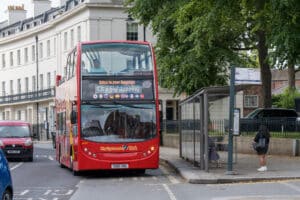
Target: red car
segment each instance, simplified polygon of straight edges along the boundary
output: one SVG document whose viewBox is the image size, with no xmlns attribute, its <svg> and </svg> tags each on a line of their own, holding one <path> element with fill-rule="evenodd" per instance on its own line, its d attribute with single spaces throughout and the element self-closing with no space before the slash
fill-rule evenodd
<svg viewBox="0 0 300 200">
<path fill-rule="evenodd" d="M 16 158 L 25 159 L 29 161 L 33 161 L 33 145 L 31 128 L 31 124 L 27 122 L 21 121 L 0 121 L 0 147 L 3 151 L 5 154 L 7 159 L 12 158 Z"/>
</svg>

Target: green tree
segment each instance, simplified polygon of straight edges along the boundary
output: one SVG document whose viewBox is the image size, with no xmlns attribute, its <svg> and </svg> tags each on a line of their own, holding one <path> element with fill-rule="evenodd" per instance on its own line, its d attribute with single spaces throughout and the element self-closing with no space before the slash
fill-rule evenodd
<svg viewBox="0 0 300 200">
<path fill-rule="evenodd" d="M 295 109 L 295 98 L 299 98 L 300 97 L 300 93 L 296 90 L 291 88 L 287 88 L 284 92 L 284 93 L 277 95 L 275 95 L 272 97 L 273 101 L 273 105 L 280 108 L 286 108 Z"/>
<path fill-rule="evenodd" d="M 166 0 L 162 1 L 158 0 L 128 0 L 129 4 L 134 5 L 128 10 L 132 15 L 143 23 L 151 25 L 158 38 L 156 49 L 159 67 L 160 76 L 163 76 L 164 86 L 175 88 L 176 93 L 185 92 L 189 94 L 202 87 L 225 83 L 227 76 L 226 72 L 229 65 L 244 65 L 251 60 L 245 51 L 256 50 L 261 74 L 261 78 L 263 86 L 263 103 L 264 107 L 271 107 L 272 103 L 271 98 L 271 76 L 269 54 L 269 49 L 274 47 L 272 41 L 275 35 L 272 31 L 274 24 L 272 21 L 277 10 L 272 4 L 276 0 L 238 0 L 234 1 L 228 0 Z M 282 20 L 282 24 L 286 20 L 278 16 L 278 20 Z"/>
<path fill-rule="evenodd" d="M 295 89 L 295 72 L 295 68 L 296 64 L 299 64 L 300 56 L 300 5 L 297 0 L 284 0 L 286 1 L 278 0 L 272 0 L 271 8 L 272 10 L 272 29 L 270 37 L 272 41 L 271 48 L 273 50 L 271 54 L 274 65 L 276 65 L 281 69 L 288 68 L 288 85 L 290 89 Z"/>
</svg>

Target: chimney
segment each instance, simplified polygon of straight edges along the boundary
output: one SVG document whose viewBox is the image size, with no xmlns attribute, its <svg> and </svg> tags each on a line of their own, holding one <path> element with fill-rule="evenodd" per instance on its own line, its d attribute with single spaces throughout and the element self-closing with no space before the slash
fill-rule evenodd
<svg viewBox="0 0 300 200">
<path fill-rule="evenodd" d="M 32 0 L 33 4 L 33 16 L 35 17 L 51 9 L 51 1 L 47 0 Z"/>
<path fill-rule="evenodd" d="M 7 10 L 8 18 L 8 25 L 10 25 L 22 20 L 26 19 L 26 15 L 27 11 L 25 10 L 24 9 L 24 4 L 20 5 L 22 6 L 9 5 Z"/>
</svg>

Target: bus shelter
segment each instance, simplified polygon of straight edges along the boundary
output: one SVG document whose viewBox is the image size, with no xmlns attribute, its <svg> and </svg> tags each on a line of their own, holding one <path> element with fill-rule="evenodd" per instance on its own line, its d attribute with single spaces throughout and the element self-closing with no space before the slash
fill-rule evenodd
<svg viewBox="0 0 300 200">
<path fill-rule="evenodd" d="M 229 111 L 229 86 L 223 86 L 221 87 L 214 87 L 204 88 L 197 91 L 192 95 L 180 102 L 179 106 L 180 108 L 180 149 L 180 157 L 192 162 L 196 166 L 197 166 L 202 170 L 209 171 L 209 167 L 212 160 L 211 156 L 213 152 L 211 151 L 216 150 L 219 157 L 217 161 L 227 162 L 228 133 Z M 242 89 L 243 85 L 235 86 L 235 94 Z M 234 98 L 238 98 L 236 94 Z"/>
</svg>

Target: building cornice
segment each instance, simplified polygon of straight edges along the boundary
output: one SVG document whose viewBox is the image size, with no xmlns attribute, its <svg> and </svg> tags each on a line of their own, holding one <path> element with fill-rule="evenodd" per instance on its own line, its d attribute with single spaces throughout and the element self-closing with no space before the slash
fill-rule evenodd
<svg viewBox="0 0 300 200">
<path fill-rule="evenodd" d="M 82 3 L 70 10 L 71 11 L 64 12 L 58 17 L 57 18 L 37 26 L 28 30 L 25 30 L 3 38 L 0 38 L 0 45 L 4 45 L 9 43 L 14 42 L 37 35 L 38 35 L 43 32 L 48 31 L 61 23 L 73 17 L 79 13 L 91 8 L 118 8 L 122 9 L 125 7 L 122 5 L 117 5 L 105 3 Z"/>
</svg>

